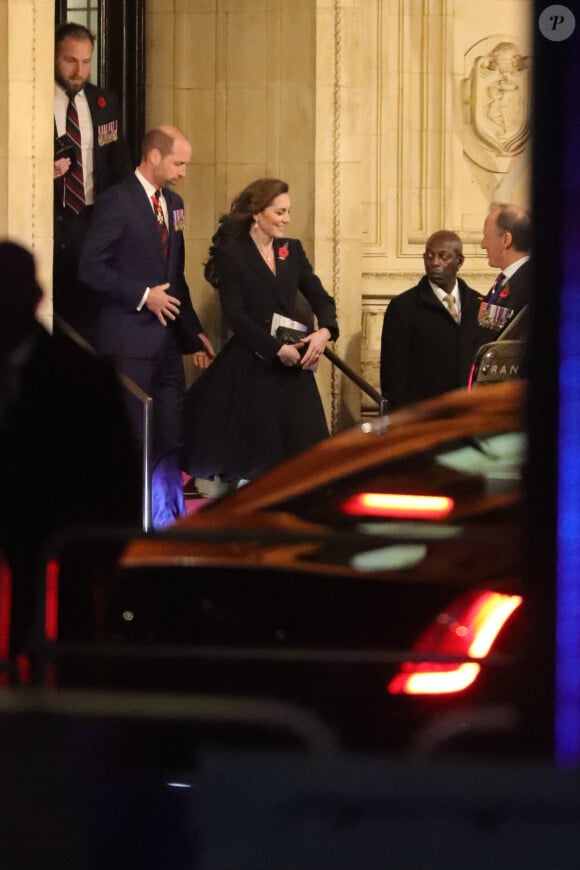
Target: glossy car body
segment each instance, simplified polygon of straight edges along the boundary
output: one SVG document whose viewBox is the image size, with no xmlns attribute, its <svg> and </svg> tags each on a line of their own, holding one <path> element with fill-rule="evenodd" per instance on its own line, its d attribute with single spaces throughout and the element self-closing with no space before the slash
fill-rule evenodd
<svg viewBox="0 0 580 870">
<path fill-rule="evenodd" d="M 368 750 L 394 751 L 461 742 L 482 745 L 483 735 L 516 734 L 518 672 L 511 655 L 519 653 L 522 608 L 516 608 L 478 669 L 477 679 L 463 690 L 416 695 L 388 691 L 399 671 L 414 661 L 457 671 L 475 655 L 460 640 L 472 630 L 466 619 L 474 595 L 493 593 L 511 600 L 521 595 L 522 556 L 520 471 L 525 452 L 522 424 L 523 383 L 517 382 L 453 393 L 363 424 L 329 439 L 190 517 L 165 534 L 130 542 L 94 635 L 100 644 L 100 665 L 90 671 L 92 684 L 147 689 L 260 696 L 293 702 L 319 715 L 347 746 Z M 59 674 L 63 684 L 87 682 L 86 660 L 75 658 L 81 636 L 62 613 L 59 645 L 72 641 L 71 655 L 60 659 Z M 389 497 L 386 507 L 364 503 L 368 493 Z M 102 667 L 103 643 L 111 664 Z M 402 505 L 392 496 L 410 497 Z"/>
</svg>

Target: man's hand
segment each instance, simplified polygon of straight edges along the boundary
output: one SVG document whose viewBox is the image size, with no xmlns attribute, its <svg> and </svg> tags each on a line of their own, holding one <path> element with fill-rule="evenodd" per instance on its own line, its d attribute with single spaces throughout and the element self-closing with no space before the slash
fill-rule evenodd
<svg viewBox="0 0 580 870">
<path fill-rule="evenodd" d="M 199 332 L 198 336 L 204 345 L 205 350 L 195 352 L 192 356 L 193 364 L 197 367 L 204 369 L 209 366 L 216 354 L 210 341 L 205 334 Z"/>
<path fill-rule="evenodd" d="M 169 295 L 165 292 L 170 285 L 169 283 L 164 283 L 150 288 L 145 305 L 155 315 L 164 326 L 168 325 L 166 319 L 175 320 L 180 311 L 180 299 Z"/>
<path fill-rule="evenodd" d="M 53 176 L 55 180 L 65 175 L 68 171 L 71 165 L 71 161 L 69 157 L 64 157 L 54 161 L 54 174 Z"/>
</svg>

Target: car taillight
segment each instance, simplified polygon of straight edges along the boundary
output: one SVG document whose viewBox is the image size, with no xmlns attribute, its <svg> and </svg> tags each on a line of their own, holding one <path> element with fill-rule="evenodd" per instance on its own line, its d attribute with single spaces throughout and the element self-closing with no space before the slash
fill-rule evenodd
<svg viewBox="0 0 580 870">
<path fill-rule="evenodd" d="M 344 501 L 341 505 L 342 512 L 356 516 L 370 516 L 413 519 L 441 519 L 447 516 L 454 508 L 454 500 L 446 496 L 434 496 L 392 493 L 366 492 L 357 494 Z"/>
<path fill-rule="evenodd" d="M 404 663 L 399 672 L 388 684 L 387 691 L 392 694 L 444 694 L 463 691 L 474 682 L 480 671 L 480 665 L 474 661 L 458 662 L 433 661 L 430 657 L 464 656 L 473 659 L 482 659 L 487 656 L 503 626 L 522 602 L 522 597 L 489 591 L 476 591 L 469 594 L 456 601 L 431 624 L 414 645 L 413 652 L 426 655 L 423 661 Z"/>
<path fill-rule="evenodd" d="M 0 686 L 7 686 L 9 683 L 9 679 L 7 667 L 9 658 L 10 646 L 11 606 L 11 572 L 7 563 L 0 555 Z"/>
<path fill-rule="evenodd" d="M 59 594 L 59 562 L 53 559 L 47 562 L 46 567 L 45 608 L 45 636 L 48 641 L 56 641 L 58 638 L 58 616 Z"/>
</svg>

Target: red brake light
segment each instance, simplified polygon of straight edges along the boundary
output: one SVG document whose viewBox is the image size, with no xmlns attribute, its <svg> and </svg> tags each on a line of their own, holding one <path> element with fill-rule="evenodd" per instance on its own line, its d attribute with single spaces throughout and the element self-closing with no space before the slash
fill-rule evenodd
<svg viewBox="0 0 580 870">
<path fill-rule="evenodd" d="M 0 666 L 7 664 L 9 658 L 10 646 L 11 606 L 11 572 L 8 565 L 0 555 Z M 9 684 L 8 672 L 0 670 L 0 685 L 5 686 Z"/>
<path fill-rule="evenodd" d="M 54 559 L 47 562 L 46 569 L 45 608 L 45 636 L 48 641 L 56 641 L 58 638 L 58 607 L 59 585 L 59 563 Z"/>
<path fill-rule="evenodd" d="M 470 593 L 438 616 L 436 621 L 429 626 L 413 647 L 413 652 L 426 654 L 426 660 L 419 662 L 406 662 L 387 687 L 388 692 L 394 694 L 443 694 L 462 691 L 473 683 L 479 674 L 480 666 L 477 662 L 446 662 L 430 661 L 428 656 L 463 656 L 482 659 L 488 654 L 500 631 L 512 614 L 522 603 L 522 596 L 485 591 Z"/>
<path fill-rule="evenodd" d="M 357 494 L 347 499 L 341 506 L 341 510 L 347 514 L 357 516 L 371 516 L 397 518 L 428 519 L 440 519 L 445 517 L 454 509 L 454 500 L 445 496 L 434 496 L 387 493 L 367 492 Z"/>
</svg>

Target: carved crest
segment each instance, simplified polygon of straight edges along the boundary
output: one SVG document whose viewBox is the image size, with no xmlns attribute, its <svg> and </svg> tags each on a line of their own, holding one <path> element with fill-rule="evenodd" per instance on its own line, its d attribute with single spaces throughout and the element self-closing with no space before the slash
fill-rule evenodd
<svg viewBox="0 0 580 870">
<path fill-rule="evenodd" d="M 530 95 L 528 59 L 520 54 L 516 45 L 509 42 L 500 42 L 487 56 L 479 57 L 474 62 L 471 77 L 472 126 L 477 137 L 501 156 L 512 156 L 522 151 L 529 135 L 529 117 Z"/>
<path fill-rule="evenodd" d="M 530 138 L 531 72 L 531 60 L 520 48 L 515 40 L 506 35 L 489 36 L 476 44 L 466 54 L 466 75 L 462 83 L 462 98 L 464 106 L 464 151 L 476 164 L 489 171 L 507 174 L 513 159 L 523 152 Z"/>
</svg>

